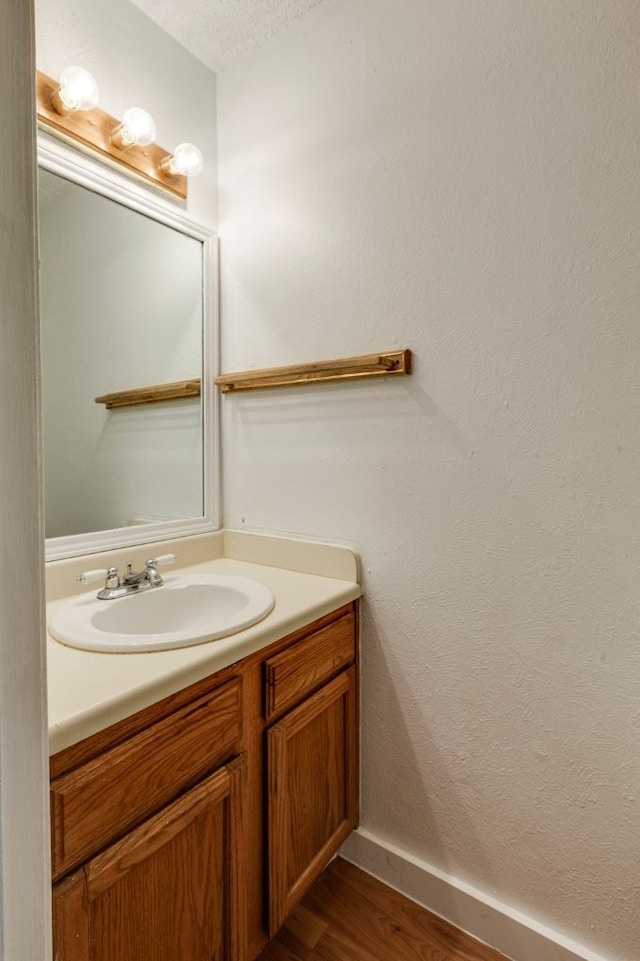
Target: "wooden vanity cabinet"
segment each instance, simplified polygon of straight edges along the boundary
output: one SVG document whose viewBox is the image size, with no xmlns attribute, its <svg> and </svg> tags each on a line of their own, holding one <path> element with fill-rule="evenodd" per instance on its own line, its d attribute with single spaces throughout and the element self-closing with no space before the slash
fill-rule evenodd
<svg viewBox="0 0 640 961">
<path fill-rule="evenodd" d="M 51 816 L 53 877 L 54 961 L 172 961 L 184 957 L 192 961 L 238 961 L 241 957 L 238 941 L 241 935 L 242 807 L 246 762 L 243 752 L 243 678 L 234 676 L 204 693 L 201 684 L 52 757 Z"/>
<path fill-rule="evenodd" d="M 356 679 L 354 668 L 350 668 L 288 714 L 267 732 L 268 808 L 269 934 L 272 938 L 291 912 L 357 824 L 357 805 Z"/>
<path fill-rule="evenodd" d="M 263 650 L 59 753 L 51 758 L 54 959 L 62 961 L 253 961 L 330 859 L 357 821 L 358 746 L 357 727 L 357 655 L 358 603 L 354 602 Z"/>
<path fill-rule="evenodd" d="M 268 916 L 269 936 L 273 937 L 291 911 L 313 883 L 357 823 L 358 775 L 357 702 L 357 621 L 355 612 L 351 611 L 265 661 L 265 695 L 267 717 L 289 710 L 266 730 L 267 771 L 268 879 Z"/>
<path fill-rule="evenodd" d="M 72 875 L 53 887 L 54 958 L 58 961 L 171 961 L 182 958 L 192 961 L 236 961 L 240 956 L 238 941 L 240 933 L 238 898 L 241 888 L 235 874 L 239 862 L 242 757 L 225 766 L 110 847 L 87 862 Z"/>
<path fill-rule="evenodd" d="M 157 811 L 242 750 L 243 692 L 242 678 L 236 677 L 212 691 L 191 701 L 141 730 L 55 778 L 50 786 L 53 876 L 56 880 Z"/>
</svg>

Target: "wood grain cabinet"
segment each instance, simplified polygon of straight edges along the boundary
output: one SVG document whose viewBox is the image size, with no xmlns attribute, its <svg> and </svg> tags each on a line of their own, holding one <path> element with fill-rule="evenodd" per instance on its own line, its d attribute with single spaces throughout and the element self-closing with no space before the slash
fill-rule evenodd
<svg viewBox="0 0 640 961">
<path fill-rule="evenodd" d="M 253 961 L 330 859 L 357 822 L 358 747 L 357 726 L 357 658 L 358 604 L 354 602 L 234 665 L 57 754 L 51 759 L 54 955 L 56 961 Z"/>
<path fill-rule="evenodd" d="M 272 937 L 356 825 L 357 811 L 356 681 L 354 668 L 349 668 L 271 727 L 267 734 L 268 810 L 269 933 Z"/>
<path fill-rule="evenodd" d="M 218 771 L 115 844 L 88 861 L 81 869 L 53 887 L 54 957 L 57 961 L 171 961 L 182 958 L 192 961 L 234 961 L 238 956 L 239 920 L 236 901 L 240 887 L 234 874 L 238 860 L 242 757 Z"/>
<path fill-rule="evenodd" d="M 267 721 L 276 721 L 266 730 L 269 919 L 269 936 L 273 937 L 288 915 L 323 869 L 356 824 L 358 775 L 356 659 L 357 655 L 357 618 L 355 610 L 348 610 L 333 621 L 265 659 L 265 712 Z"/>
</svg>

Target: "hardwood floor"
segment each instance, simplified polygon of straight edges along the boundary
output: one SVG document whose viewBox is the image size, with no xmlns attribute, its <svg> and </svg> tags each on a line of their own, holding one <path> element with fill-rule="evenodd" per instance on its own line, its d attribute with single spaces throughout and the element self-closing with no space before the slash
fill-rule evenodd
<svg viewBox="0 0 640 961">
<path fill-rule="evenodd" d="M 505 961 L 504 956 L 480 943 L 364 872 L 343 860 L 337 858 L 328 867 L 271 943 L 265 949 L 257 961 Z"/>
</svg>

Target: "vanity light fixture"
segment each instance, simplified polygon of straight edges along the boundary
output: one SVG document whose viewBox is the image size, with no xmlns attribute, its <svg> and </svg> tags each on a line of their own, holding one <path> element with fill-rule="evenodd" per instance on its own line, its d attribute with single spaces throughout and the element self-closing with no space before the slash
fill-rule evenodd
<svg viewBox="0 0 640 961">
<path fill-rule="evenodd" d="M 134 146 L 148 146 L 155 141 L 156 133 L 156 125 L 154 119 L 149 113 L 138 107 L 131 107 L 123 115 L 122 122 L 113 129 L 111 136 L 111 142 L 122 151 Z"/>
<path fill-rule="evenodd" d="M 163 161 L 160 168 L 164 173 L 170 176 L 182 176 L 189 177 L 196 176 L 201 173 L 204 165 L 203 157 L 201 152 L 194 144 L 184 142 L 178 145 L 175 149 L 174 153 Z"/>
<path fill-rule="evenodd" d="M 95 109 L 99 102 L 99 88 L 93 76 L 86 70 L 77 66 L 69 66 L 63 70 L 60 80 L 60 84 L 51 96 L 51 104 L 56 112 L 62 116 L 66 116 L 76 111 L 87 111 Z"/>
<path fill-rule="evenodd" d="M 72 67 L 64 70 L 59 83 L 39 71 L 36 80 L 38 122 L 41 128 L 65 141 L 70 142 L 105 162 L 117 165 L 122 171 L 141 179 L 181 200 L 187 199 L 187 177 L 200 173 L 203 168 L 203 158 L 198 148 L 191 144 L 180 144 L 172 154 L 155 144 L 155 123 L 147 112 L 139 108 L 129 108 L 120 121 L 97 107 L 99 94 L 97 85 L 89 73 L 82 68 Z"/>
</svg>

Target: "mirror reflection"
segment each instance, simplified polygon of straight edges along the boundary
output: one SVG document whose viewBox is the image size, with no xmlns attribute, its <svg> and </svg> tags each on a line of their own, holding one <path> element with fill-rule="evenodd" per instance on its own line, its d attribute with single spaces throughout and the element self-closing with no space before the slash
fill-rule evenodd
<svg viewBox="0 0 640 961">
<path fill-rule="evenodd" d="M 39 173 L 40 293 L 46 537 L 53 538 L 199 516 L 204 514 L 202 402 L 200 396 L 110 408 L 95 400 L 103 395 L 201 378 L 203 359 L 203 244 L 198 239 L 42 168 Z"/>
</svg>

